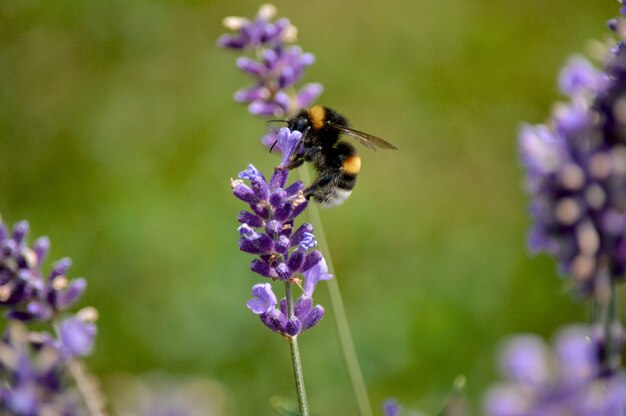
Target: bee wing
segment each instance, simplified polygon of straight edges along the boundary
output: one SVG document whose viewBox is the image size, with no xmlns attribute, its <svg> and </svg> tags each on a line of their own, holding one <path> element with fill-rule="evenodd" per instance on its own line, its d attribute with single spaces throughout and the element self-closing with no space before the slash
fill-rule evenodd
<svg viewBox="0 0 626 416">
<path fill-rule="evenodd" d="M 332 123 L 328 123 L 333 127 L 345 134 L 355 139 L 367 147 L 375 151 L 376 151 L 378 147 L 385 149 L 393 149 L 397 150 L 397 147 L 386 141 L 376 136 L 371 135 L 354 129 Z"/>
</svg>

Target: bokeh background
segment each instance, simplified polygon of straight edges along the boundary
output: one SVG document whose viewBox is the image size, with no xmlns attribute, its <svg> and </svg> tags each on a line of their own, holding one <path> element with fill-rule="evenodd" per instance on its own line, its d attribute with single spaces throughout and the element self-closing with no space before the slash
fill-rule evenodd
<svg viewBox="0 0 626 416">
<path fill-rule="evenodd" d="M 287 343 L 261 325 L 244 306 L 258 277 L 248 270 L 249 256 L 237 251 L 236 213 L 243 205 L 230 195 L 229 180 L 251 162 L 267 172 L 277 161 L 257 143 L 267 126 L 232 100 L 232 93 L 250 81 L 234 67 L 235 54 L 215 47 L 224 15 L 254 15 L 260 3 L 249 0 L 189 1 L 55 0 L 0 0 L 0 210 L 6 222 L 29 219 L 34 235 L 48 235 L 52 241 L 51 260 L 70 255 L 74 261 L 71 276 L 86 276 L 89 284 L 84 303 L 96 306 L 101 313 L 96 351 L 87 363 L 104 381 L 119 373 L 144 374 L 158 368 L 178 376 L 191 375 L 218 381 L 229 404 L 228 415 L 270 415 L 269 396 L 295 397 Z M 401 151 L 372 153 L 363 148 L 363 169 L 354 195 L 343 206 L 321 212 L 361 364 L 375 406 L 390 395 L 411 406 L 434 414 L 459 373 L 467 377 L 467 393 L 479 409 L 481 391 L 498 377 L 494 358 L 499 340 L 511 333 L 531 331 L 548 337 L 562 324 L 587 320 L 587 307 L 572 302 L 550 257 L 529 257 L 525 244 L 529 221 L 515 136 L 522 122 L 544 122 L 557 95 L 556 73 L 570 54 L 587 49 L 588 40 L 607 37 L 605 22 L 619 11 L 616 1 L 552 0 L 407 0 L 372 2 L 318 0 L 314 2 L 276 1 L 279 12 L 299 28 L 299 43 L 318 58 L 303 80 L 322 82 L 326 90 L 319 101 L 348 115 L 355 126 L 397 144 Z M 315 300 L 329 307 L 325 321 L 300 339 L 311 409 L 318 415 L 356 415 L 356 408 L 339 347 L 326 289 L 321 283 Z"/>
</svg>

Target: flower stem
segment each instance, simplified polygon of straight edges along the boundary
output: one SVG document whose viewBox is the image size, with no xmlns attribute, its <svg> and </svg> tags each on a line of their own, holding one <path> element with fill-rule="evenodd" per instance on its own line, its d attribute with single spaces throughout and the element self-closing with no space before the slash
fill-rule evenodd
<svg viewBox="0 0 626 416">
<path fill-rule="evenodd" d="M 324 254 L 329 271 L 329 273 L 336 277 L 327 281 L 329 293 L 344 359 L 346 364 L 353 388 L 359 410 L 360 416 L 373 416 L 364 379 L 360 368 L 348 322 L 344 307 L 340 290 L 335 273 L 329 248 L 325 236 L 318 206 L 314 204 L 310 204 L 308 208 L 309 215 L 315 231 L 317 241 L 321 250 Z M 311 183 L 310 175 L 306 167 L 302 165 L 299 169 L 300 176 L 304 183 Z"/>
<path fill-rule="evenodd" d="M 611 275 L 608 266 L 604 265 L 600 270 L 597 280 L 593 303 L 595 315 L 594 320 L 597 324 L 601 325 L 604 336 L 604 352 L 603 361 L 601 364 L 602 371 L 610 373 L 616 370 L 620 366 L 619 335 L 614 334 L 617 313 L 616 310 L 616 287 L 615 280 Z"/>
<path fill-rule="evenodd" d="M 291 352 L 292 364 L 294 371 L 294 375 L 295 383 L 298 399 L 300 414 L 300 416 L 309 416 L 308 406 L 306 394 L 303 374 L 297 338 L 297 336 L 292 337 L 288 337 Z M 293 298 L 291 288 L 291 283 L 285 281 L 285 291 L 289 319 L 294 316 L 293 309 Z"/>
</svg>

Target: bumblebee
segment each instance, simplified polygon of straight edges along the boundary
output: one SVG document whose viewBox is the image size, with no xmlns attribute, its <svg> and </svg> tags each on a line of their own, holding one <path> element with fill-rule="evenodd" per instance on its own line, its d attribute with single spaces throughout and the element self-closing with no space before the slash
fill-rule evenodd
<svg viewBox="0 0 626 416">
<path fill-rule="evenodd" d="M 377 147 L 387 149 L 397 149 L 395 146 L 375 136 L 350 128 L 348 120 L 342 115 L 327 107 L 317 105 L 307 109 L 302 109 L 293 117 L 286 121 L 290 130 L 302 131 L 302 138 L 298 149 L 291 158 L 288 168 L 292 169 L 301 165 L 306 161 L 312 163 L 318 175 L 311 185 L 304 190 L 304 194 L 307 200 L 312 199 L 324 207 L 333 207 L 341 204 L 349 197 L 355 185 L 357 176 L 361 167 L 361 159 L 352 144 L 338 140 L 341 133 L 353 138 L 367 147 L 375 151 Z"/>
</svg>

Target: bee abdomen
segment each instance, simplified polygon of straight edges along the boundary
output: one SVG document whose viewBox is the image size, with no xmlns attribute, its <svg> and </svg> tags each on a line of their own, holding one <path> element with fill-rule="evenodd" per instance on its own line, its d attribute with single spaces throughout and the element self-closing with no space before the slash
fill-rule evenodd
<svg viewBox="0 0 626 416">
<path fill-rule="evenodd" d="M 323 207 L 328 208 L 340 205 L 348 199 L 351 194 L 356 182 L 356 175 L 347 174 L 342 172 L 337 177 L 335 181 L 327 186 L 315 189 L 311 192 L 309 196 Z"/>
</svg>

